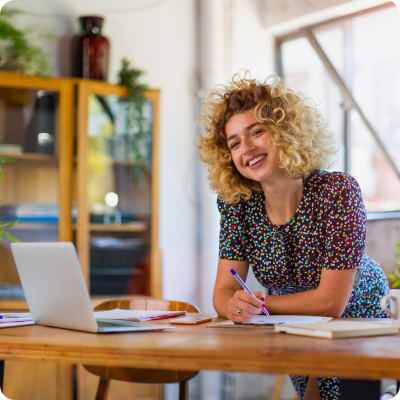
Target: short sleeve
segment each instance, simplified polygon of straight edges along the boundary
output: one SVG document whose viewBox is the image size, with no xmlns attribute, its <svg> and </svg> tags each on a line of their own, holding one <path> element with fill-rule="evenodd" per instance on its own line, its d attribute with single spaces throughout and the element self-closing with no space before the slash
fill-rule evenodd
<svg viewBox="0 0 400 400">
<path fill-rule="evenodd" d="M 240 203 L 225 203 L 219 196 L 217 202 L 220 215 L 219 255 L 219 259 L 223 259 L 239 261 L 243 261 L 247 259 L 243 247 L 241 238 L 243 231 L 242 224 L 240 218 L 242 212 Z"/>
<path fill-rule="evenodd" d="M 326 235 L 325 240 L 325 259 L 323 268 L 330 270 L 340 270 L 356 268 L 360 266 L 362 257 L 364 253 L 366 232 L 366 214 L 360 188 L 356 180 L 351 176 L 341 173 L 333 173 L 329 182 L 325 188 L 324 206 L 325 210 L 324 214 L 325 218 L 324 222 Z"/>
</svg>

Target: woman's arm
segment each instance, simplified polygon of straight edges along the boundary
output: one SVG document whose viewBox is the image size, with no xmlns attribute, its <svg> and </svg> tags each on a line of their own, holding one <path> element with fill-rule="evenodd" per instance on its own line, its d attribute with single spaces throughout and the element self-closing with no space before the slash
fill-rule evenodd
<svg viewBox="0 0 400 400">
<path fill-rule="evenodd" d="M 322 269 L 319 286 L 315 289 L 293 294 L 280 296 L 268 296 L 266 299 L 266 307 L 271 314 L 292 315 L 309 315 L 335 317 L 341 316 L 347 304 L 352 292 L 356 269 L 336 270 L 332 270 Z"/>
<path fill-rule="evenodd" d="M 248 261 L 238 261 L 219 259 L 217 275 L 214 291 L 213 300 L 214 308 L 221 317 L 228 318 L 233 321 L 241 322 L 248 321 L 261 312 L 261 308 L 263 304 L 264 294 L 261 292 L 255 292 L 257 299 L 245 292 L 233 276 L 230 271 L 232 267 L 245 282 L 248 271 Z M 242 310 L 242 315 L 238 315 L 238 310 Z"/>
<path fill-rule="evenodd" d="M 330 270 L 322 269 L 319 286 L 315 289 L 293 294 L 280 296 L 267 296 L 265 301 L 266 307 L 271 314 L 290 315 L 309 315 L 335 317 L 340 317 L 346 306 L 352 292 L 356 269 L 338 270 Z M 251 319 L 261 313 L 263 292 L 255 292 L 257 299 L 244 292 L 232 275 L 229 269 L 234 268 L 241 278 L 245 281 L 248 271 L 248 261 L 236 261 L 219 259 L 218 269 L 213 298 L 214 307 L 220 316 L 235 321 L 243 322 Z M 242 316 L 237 315 L 238 309 L 243 310 Z"/>
</svg>

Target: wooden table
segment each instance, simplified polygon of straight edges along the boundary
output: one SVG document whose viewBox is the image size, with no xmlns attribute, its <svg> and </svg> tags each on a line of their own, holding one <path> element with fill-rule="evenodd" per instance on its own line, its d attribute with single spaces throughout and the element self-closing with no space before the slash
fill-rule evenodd
<svg viewBox="0 0 400 400">
<path fill-rule="evenodd" d="M 275 333 L 265 328 L 210 328 L 204 324 L 195 326 L 177 326 L 174 331 L 137 333 L 94 334 L 40 326 L 32 326 L 4 329 L 0 329 L 0 359 L 6 360 L 37 361 L 45 361 L 61 363 L 117 366 L 190 370 L 216 370 L 240 372 L 292 374 L 334 376 L 345 378 L 379 380 L 383 378 L 393 378 L 400 381 L 400 334 L 375 337 L 328 340 Z M 165 321 L 156 321 L 157 324 L 165 324 Z"/>
</svg>

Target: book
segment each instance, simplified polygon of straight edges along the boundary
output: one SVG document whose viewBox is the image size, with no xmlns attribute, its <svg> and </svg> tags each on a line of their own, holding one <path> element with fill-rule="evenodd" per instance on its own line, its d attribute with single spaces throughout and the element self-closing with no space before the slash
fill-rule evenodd
<svg viewBox="0 0 400 400">
<path fill-rule="evenodd" d="M 4 153 L 17 154 L 21 154 L 22 152 L 22 146 L 15 144 L 8 144 L 0 143 L 0 152 Z"/>
<path fill-rule="evenodd" d="M 275 325 L 275 332 L 315 337 L 329 339 L 354 337 L 375 336 L 399 333 L 399 328 L 393 325 L 358 321 L 348 321 L 344 320 L 336 320 L 325 323 L 317 322 L 313 324 L 307 324 Z"/>
<path fill-rule="evenodd" d="M 35 324 L 31 317 L 31 313 L 0 313 L 0 328 L 14 327 L 18 326 L 33 325 Z"/>
</svg>

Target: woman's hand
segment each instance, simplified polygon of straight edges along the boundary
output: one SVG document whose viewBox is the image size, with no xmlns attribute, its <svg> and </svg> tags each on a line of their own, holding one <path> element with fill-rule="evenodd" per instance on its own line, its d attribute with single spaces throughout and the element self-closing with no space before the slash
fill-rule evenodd
<svg viewBox="0 0 400 400">
<path fill-rule="evenodd" d="M 256 298 L 245 292 L 233 276 L 230 271 L 232 267 L 244 282 L 246 279 L 249 266 L 247 261 L 237 261 L 220 259 L 219 261 L 216 281 L 215 283 L 213 301 L 215 309 L 221 317 L 226 318 L 236 322 L 247 322 L 262 312 L 261 308 L 265 300 L 263 292 L 254 292 Z"/>
<path fill-rule="evenodd" d="M 252 296 L 243 290 L 237 290 L 231 299 L 229 300 L 228 307 L 227 317 L 232 321 L 237 322 L 247 322 L 262 313 L 261 307 L 263 306 L 265 300 L 263 292 L 254 292 L 254 294 L 257 298 Z"/>
</svg>

